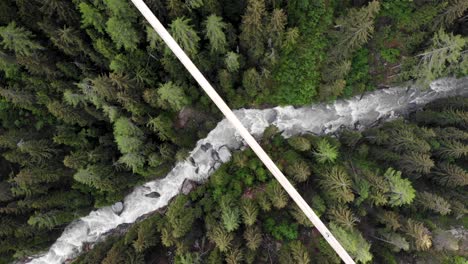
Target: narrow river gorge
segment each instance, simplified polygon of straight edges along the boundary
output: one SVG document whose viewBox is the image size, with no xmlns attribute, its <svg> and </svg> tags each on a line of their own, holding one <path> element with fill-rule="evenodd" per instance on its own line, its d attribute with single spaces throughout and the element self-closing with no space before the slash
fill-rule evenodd
<svg viewBox="0 0 468 264">
<path fill-rule="evenodd" d="M 133 223 L 140 217 L 167 205 L 170 200 L 179 193 L 185 180 L 202 182 L 210 176 L 221 164 L 230 160 L 231 152 L 244 147 L 243 141 L 227 120 L 222 120 L 217 125 L 205 138 L 198 141 L 196 146 L 185 161 L 177 163 L 166 177 L 148 182 L 141 186 L 137 187 L 120 203 L 93 211 L 88 215 L 72 222 L 46 253 L 32 257 L 28 263 L 43 264 L 63 263 L 79 255 L 85 244 L 92 244 L 102 239 L 103 235 L 123 224 Z M 415 111 L 433 100 L 453 96 L 468 96 L 468 78 L 457 79 L 448 78 L 438 80 L 432 83 L 428 89 L 422 90 L 415 87 L 398 87 L 380 90 L 346 100 L 339 100 L 331 104 L 319 104 L 298 108 L 288 106 L 261 110 L 249 109 L 240 109 L 235 112 L 246 128 L 256 137 L 260 137 L 267 126 L 276 125 L 285 137 L 306 133 L 323 134 L 335 132 L 342 128 L 363 129 L 373 126 L 381 122 Z"/>
</svg>

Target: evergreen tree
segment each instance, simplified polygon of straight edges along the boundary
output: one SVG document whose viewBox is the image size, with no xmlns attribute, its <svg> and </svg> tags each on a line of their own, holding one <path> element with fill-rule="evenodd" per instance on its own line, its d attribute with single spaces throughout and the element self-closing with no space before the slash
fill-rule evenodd
<svg viewBox="0 0 468 264">
<path fill-rule="evenodd" d="M 232 233 L 227 232 L 226 230 L 221 227 L 216 227 L 209 231 L 208 235 L 209 239 L 215 243 L 217 247 L 221 252 L 225 252 L 231 248 L 231 242 L 234 238 Z"/>
<path fill-rule="evenodd" d="M 108 32 L 116 46 L 119 49 L 123 47 L 125 50 L 130 51 L 136 50 L 139 42 L 139 37 L 137 32 L 132 25 L 131 21 L 126 20 L 120 17 L 114 16 L 109 19 L 106 23 L 106 31 Z"/>
<path fill-rule="evenodd" d="M 336 21 L 337 26 L 340 30 L 340 40 L 338 44 L 338 49 L 345 49 L 340 52 L 343 54 L 349 54 L 349 52 L 353 51 L 358 49 L 369 40 L 374 31 L 374 20 L 376 16 L 380 9 L 380 3 L 377 1 L 372 1 L 367 6 L 360 9 L 351 9 L 346 16 L 341 17 Z"/>
<path fill-rule="evenodd" d="M 224 32 L 223 32 L 226 28 L 226 23 L 223 22 L 221 17 L 212 14 L 206 19 L 205 24 L 205 31 L 206 37 L 210 42 L 210 48 L 211 52 L 216 53 L 222 53 L 225 51 L 227 43 L 226 37 Z"/>
<path fill-rule="evenodd" d="M 248 226 L 244 232 L 244 238 L 246 241 L 246 246 L 251 250 L 257 250 L 262 242 L 262 235 L 259 227 L 257 226 L 250 226 L 249 228 Z"/>
<path fill-rule="evenodd" d="M 288 175 L 292 176 L 295 181 L 299 182 L 303 182 L 307 180 L 311 174 L 310 169 L 306 162 L 301 160 L 296 160 L 298 161 L 295 161 L 285 169 Z"/>
<path fill-rule="evenodd" d="M 389 199 L 389 203 L 392 207 L 397 206 L 405 205 L 406 204 L 410 204 L 413 200 L 415 196 L 415 191 L 412 186 L 410 181 L 407 179 L 401 179 L 401 172 L 395 170 L 391 168 L 388 168 L 384 175 L 389 183 L 390 189 Z"/>
<path fill-rule="evenodd" d="M 422 223 L 415 221 L 411 219 L 408 219 L 404 227 L 404 230 L 407 235 L 412 238 L 412 244 L 415 249 L 419 251 L 421 251 L 428 250 L 432 245 L 432 238 L 429 231 Z"/>
<path fill-rule="evenodd" d="M 370 251 L 370 244 L 363 238 L 361 233 L 355 229 L 347 230 L 340 227 L 332 222 L 330 225 L 330 230 L 334 235 L 337 239 L 355 260 L 356 262 L 367 263 L 372 261 L 373 257 Z"/>
<path fill-rule="evenodd" d="M 328 141 L 327 139 L 323 138 L 317 143 L 316 151 L 313 152 L 315 156 L 318 163 L 328 163 L 326 162 L 334 163 L 338 156 L 338 151 L 336 146 L 332 146 Z"/>
<path fill-rule="evenodd" d="M 438 25 L 442 24 L 446 27 L 448 27 L 452 25 L 458 18 L 462 17 L 466 10 L 468 10 L 468 4 L 466 1 L 460 0 L 449 0 L 448 3 L 447 7 L 443 11 L 438 17 L 436 21 L 438 23 L 434 24 L 438 26 Z"/>
<path fill-rule="evenodd" d="M 379 222 L 385 225 L 387 230 L 392 231 L 396 231 L 400 229 L 401 225 L 401 220 L 399 215 L 395 212 L 394 211 L 390 211 L 382 210 L 377 214 L 377 218 Z"/>
<path fill-rule="evenodd" d="M 266 191 L 269 198 L 270 199 L 273 206 L 279 209 L 283 208 L 287 205 L 288 201 L 288 196 L 282 186 L 276 181 L 271 181 L 268 185 Z"/>
<path fill-rule="evenodd" d="M 192 25 L 190 25 L 191 21 L 190 19 L 185 18 L 181 17 L 183 18 L 178 18 L 173 21 L 170 25 L 170 30 L 171 34 L 175 40 L 187 54 L 192 55 L 196 55 L 198 51 L 200 38 L 197 34 Z"/>
<path fill-rule="evenodd" d="M 160 85 L 157 91 L 158 96 L 157 102 L 160 107 L 164 109 L 169 109 L 175 111 L 180 111 L 184 106 L 189 104 L 190 100 L 185 94 L 182 88 L 172 82 L 168 82 Z"/>
<path fill-rule="evenodd" d="M 380 231 L 381 238 L 378 239 L 391 245 L 392 247 L 392 251 L 396 252 L 400 252 L 401 250 L 405 251 L 409 251 L 410 246 L 406 239 L 402 236 L 394 232 Z"/>
<path fill-rule="evenodd" d="M 306 138 L 299 136 L 294 136 L 288 139 L 288 144 L 296 150 L 301 151 L 307 151 L 311 149 L 311 143 Z"/>
<path fill-rule="evenodd" d="M 459 62 L 463 48 L 466 44 L 466 40 L 458 36 L 454 36 L 453 34 L 444 32 L 443 30 L 439 30 L 433 37 L 431 47 L 424 52 L 418 55 L 420 62 L 415 70 L 415 74 L 419 81 L 421 83 L 426 85 L 438 77 L 442 76 L 447 66 L 445 65 L 456 64 Z"/>
<path fill-rule="evenodd" d="M 350 202 L 354 200 L 354 195 L 351 188 L 352 183 L 344 169 L 341 167 L 333 166 L 333 167 L 326 169 L 321 176 L 322 176 L 319 182 L 320 186 L 324 188 L 326 195 L 328 195 L 332 198 L 340 202 Z"/>
<path fill-rule="evenodd" d="M 455 187 L 464 186 L 468 185 L 468 173 L 462 168 L 455 164 L 447 163 L 440 163 L 437 167 L 434 173 L 435 176 L 434 179 L 437 182 L 448 187 Z"/>
<path fill-rule="evenodd" d="M 266 9 L 264 0 L 248 0 L 247 7 L 245 13 L 242 17 L 242 22 L 240 27 L 241 33 L 239 37 L 244 48 L 248 50 L 253 60 L 259 59 L 264 52 L 264 45 L 265 27 L 264 22 L 266 15 Z"/>
<path fill-rule="evenodd" d="M 20 26 L 17 26 L 15 22 L 11 22 L 6 26 L 0 27 L 0 37 L 2 38 L 1 42 L 2 46 L 6 49 L 13 50 L 17 55 L 24 56 L 32 56 L 34 52 L 43 49 L 43 48 L 40 44 L 33 40 L 35 36 L 33 33 Z"/>
<path fill-rule="evenodd" d="M 329 214 L 329 218 L 334 222 L 343 227 L 347 229 L 352 229 L 354 226 L 359 220 L 353 213 L 350 209 L 345 206 L 338 206 L 330 209 Z"/>
<path fill-rule="evenodd" d="M 257 220 L 258 212 L 258 208 L 257 206 L 252 200 L 248 199 L 244 199 L 242 202 L 242 208 L 241 212 L 244 224 L 248 226 L 252 226 Z"/>
<path fill-rule="evenodd" d="M 103 15 L 100 13 L 98 9 L 91 5 L 85 2 L 82 2 L 78 5 L 82 16 L 81 22 L 83 27 L 87 27 L 91 26 L 99 32 L 103 34 L 105 29 L 104 27 L 105 23 L 105 19 Z"/>
<path fill-rule="evenodd" d="M 239 58 L 240 56 L 236 53 L 231 51 L 227 53 L 224 61 L 227 69 L 230 72 L 236 72 L 238 71 L 240 67 Z"/>
<path fill-rule="evenodd" d="M 442 215 L 446 215 L 450 213 L 451 212 L 450 205 L 446 200 L 439 196 L 432 193 L 430 193 L 425 191 L 423 192 L 419 192 L 417 196 L 418 205 L 424 209 L 429 210 L 431 210 Z"/>
</svg>

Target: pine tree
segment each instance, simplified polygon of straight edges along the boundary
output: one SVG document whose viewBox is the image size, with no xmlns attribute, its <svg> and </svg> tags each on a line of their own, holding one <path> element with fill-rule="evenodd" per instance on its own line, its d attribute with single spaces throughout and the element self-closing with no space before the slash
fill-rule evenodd
<svg viewBox="0 0 468 264">
<path fill-rule="evenodd" d="M 266 192 L 274 207 L 278 209 L 284 208 L 287 205 L 288 201 L 288 196 L 282 186 L 276 181 L 272 181 L 267 185 Z"/>
<path fill-rule="evenodd" d="M 268 27 L 269 32 L 271 32 L 272 44 L 274 47 L 279 49 L 282 45 L 282 44 L 284 37 L 285 30 L 287 22 L 287 17 L 285 13 L 282 9 L 275 8 L 272 12 L 270 21 Z"/>
<path fill-rule="evenodd" d="M 418 55 L 420 62 L 415 70 L 415 74 L 421 84 L 427 85 L 435 79 L 443 75 L 447 65 L 460 63 L 459 62 L 463 48 L 466 44 L 466 40 L 460 36 L 449 33 L 448 34 L 442 30 L 438 30 L 433 37 L 431 47 L 424 52 Z"/>
<path fill-rule="evenodd" d="M 215 243 L 217 247 L 221 252 L 225 252 L 229 250 L 231 247 L 231 243 L 234 238 L 233 234 L 228 232 L 224 229 L 223 228 L 218 226 L 209 231 L 208 234 L 209 239 Z"/>
<path fill-rule="evenodd" d="M 133 248 L 134 246 L 136 252 L 138 253 L 142 253 L 147 249 L 157 244 L 157 234 L 156 229 L 153 222 L 151 221 L 144 221 L 139 225 L 137 235 L 137 239 L 133 241 Z"/>
<path fill-rule="evenodd" d="M 178 195 L 171 203 L 166 213 L 168 222 L 172 228 L 172 236 L 175 238 L 179 238 L 183 237 L 186 233 L 190 231 L 194 222 L 196 218 L 196 211 L 194 208 L 185 206 L 188 201 L 187 197 L 182 195 Z"/>
<path fill-rule="evenodd" d="M 57 151 L 57 150 L 51 147 L 52 143 L 50 141 L 46 140 L 35 140 L 25 141 L 21 140 L 21 141 L 17 143 L 18 150 L 23 153 L 26 153 L 30 155 L 33 160 L 34 161 L 40 163 L 44 162 L 47 160 L 51 159 Z"/>
<path fill-rule="evenodd" d="M 255 68 L 250 68 L 243 73 L 242 84 L 245 90 L 249 96 L 253 97 L 259 93 L 264 87 L 263 86 L 262 78 Z"/>
<path fill-rule="evenodd" d="M 440 26 L 440 24 L 442 24 L 446 27 L 448 27 L 452 25 L 458 18 L 462 17 L 466 10 L 468 10 L 468 4 L 466 1 L 460 0 L 449 0 L 447 6 L 443 12 L 437 17 L 436 21 L 435 26 Z"/>
<path fill-rule="evenodd" d="M 325 169 L 325 172 L 320 176 L 322 176 L 318 183 L 324 188 L 325 193 L 334 199 L 340 202 L 350 202 L 354 200 L 354 195 L 352 191 L 352 183 L 349 177 L 345 171 L 342 167 L 333 166 L 333 167 Z"/>
<path fill-rule="evenodd" d="M 392 207 L 397 206 L 405 205 L 406 204 L 410 204 L 413 200 L 415 196 L 415 191 L 411 184 L 411 182 L 407 179 L 401 179 L 401 171 L 396 171 L 392 168 L 388 168 L 384 175 L 385 179 L 389 182 L 390 190 L 389 199 L 389 203 Z"/>
<path fill-rule="evenodd" d="M 343 91 L 346 86 L 346 81 L 341 79 L 330 83 L 324 84 L 319 87 L 319 95 L 320 99 L 324 101 L 336 99 L 339 95 L 341 95 Z"/>
<path fill-rule="evenodd" d="M 429 249 L 432 245 L 432 238 L 429 231 L 422 223 L 412 220 L 413 219 L 408 219 L 405 225 L 404 230 L 407 235 L 412 238 L 412 244 L 416 250 L 420 251 L 424 251 Z"/>
<path fill-rule="evenodd" d="M 294 259 L 294 263 L 301 264 L 308 264 L 312 261 L 311 260 L 307 249 L 300 241 L 296 240 L 292 242 L 291 243 L 289 246 L 291 250 L 293 261 Z"/>
<path fill-rule="evenodd" d="M 82 21 L 82 27 L 87 27 L 91 26 L 99 32 L 104 34 L 105 27 L 104 29 L 105 21 L 105 20 L 103 16 L 99 11 L 99 10 L 89 4 L 85 3 L 86 2 L 81 2 L 78 6 L 82 15 L 81 23 Z"/>
<path fill-rule="evenodd" d="M 336 146 L 332 146 L 328 141 L 326 138 L 323 138 L 318 141 L 316 149 L 313 153 L 318 163 L 325 163 L 329 162 L 330 163 L 334 163 L 336 160 L 338 156 L 338 150 Z"/>
<path fill-rule="evenodd" d="M 352 148 L 355 147 L 362 138 L 362 133 L 361 133 L 357 131 L 347 130 L 345 130 L 340 133 L 340 142 L 341 142 L 345 145 Z"/>
<path fill-rule="evenodd" d="M 244 224 L 248 226 L 252 226 L 257 220 L 258 212 L 258 208 L 256 204 L 250 199 L 244 199 L 242 202 L 242 208 L 241 212 Z"/>
<path fill-rule="evenodd" d="M 173 21 L 170 25 L 170 31 L 172 35 L 175 40 L 188 55 L 196 55 L 198 51 L 199 43 L 200 39 L 193 27 L 194 26 L 190 26 L 191 20 L 183 17 L 182 18 L 178 18 Z"/>
<path fill-rule="evenodd" d="M 184 106 L 189 104 L 190 100 L 185 94 L 182 88 L 172 82 L 168 82 L 160 85 L 157 91 L 159 97 L 157 100 L 159 106 L 164 109 L 169 109 L 175 111 L 180 111 Z"/>
<path fill-rule="evenodd" d="M 265 35 L 264 20 L 266 16 L 266 11 L 265 4 L 264 0 L 248 0 L 247 7 L 245 13 L 242 17 L 242 22 L 240 27 L 241 33 L 239 37 L 244 48 L 249 51 L 249 53 L 254 60 L 259 58 L 264 52 L 264 37 Z"/>
<path fill-rule="evenodd" d="M 13 50 L 17 55 L 26 56 L 32 56 L 35 51 L 43 49 L 41 45 L 33 40 L 31 39 L 35 37 L 33 33 L 20 26 L 17 26 L 15 22 L 11 22 L 6 26 L 0 27 L 0 37 L 2 38 L 1 42 L 2 46 L 6 49 Z"/>
<path fill-rule="evenodd" d="M 206 37 L 210 42 L 210 48 L 211 52 L 216 53 L 222 53 L 225 51 L 227 43 L 225 33 L 223 32 L 226 28 L 227 24 L 223 22 L 221 17 L 212 14 L 206 19 L 205 24 L 205 31 Z"/>
<path fill-rule="evenodd" d="M 435 194 L 424 191 L 425 192 L 419 192 L 417 196 L 418 205 L 422 208 L 426 210 L 430 210 L 440 214 L 442 215 L 446 215 L 450 213 L 451 211 L 450 204 L 446 200 L 439 196 Z"/>
<path fill-rule="evenodd" d="M 310 141 L 303 137 L 299 136 L 293 136 L 287 140 L 289 145 L 295 149 L 295 150 L 302 151 L 308 151 L 311 149 L 311 145 Z"/>
<path fill-rule="evenodd" d="M 401 250 L 408 251 L 410 247 L 410 246 L 407 240 L 402 236 L 396 233 L 392 232 L 385 231 L 379 230 L 381 237 L 382 238 L 378 238 L 379 240 L 387 243 L 391 245 L 392 247 L 392 251 L 396 252 L 400 252 Z"/>
<path fill-rule="evenodd" d="M 369 262 L 374 258 L 370 252 L 370 244 L 363 238 L 361 233 L 355 229 L 348 230 L 341 227 L 332 222 L 329 226 L 330 226 L 330 230 L 336 238 L 349 253 L 353 257 L 356 262 L 367 263 Z"/>
<path fill-rule="evenodd" d="M 263 240 L 261 231 L 259 227 L 257 226 L 250 226 L 246 228 L 244 232 L 244 238 L 246 241 L 247 242 L 246 245 L 249 249 L 254 251 L 258 249 Z"/>
<path fill-rule="evenodd" d="M 400 217 L 397 212 L 391 211 L 382 210 L 378 212 L 377 217 L 378 221 L 386 226 L 386 229 L 390 231 L 396 231 L 400 229 L 401 225 L 401 221 Z"/>
<path fill-rule="evenodd" d="M 311 174 L 310 168 L 306 162 L 302 160 L 296 160 L 291 164 L 287 166 L 286 171 L 288 175 L 292 176 L 295 181 L 299 182 L 303 182 L 307 180 Z"/>
<path fill-rule="evenodd" d="M 468 173 L 462 168 L 455 164 L 445 162 L 437 165 L 434 174 L 435 175 L 433 179 L 437 182 L 441 184 L 451 188 L 464 186 L 468 185 Z"/>
<path fill-rule="evenodd" d="M 239 209 L 236 207 L 226 207 L 222 206 L 222 213 L 221 217 L 223 224 L 225 228 L 228 232 L 231 232 L 239 228 L 240 218 Z"/>
<path fill-rule="evenodd" d="M 341 205 L 329 209 L 331 210 L 328 213 L 330 219 L 334 222 L 343 227 L 347 229 L 352 229 L 354 226 L 359 220 L 348 207 Z"/>
<path fill-rule="evenodd" d="M 225 260 L 227 264 L 234 264 L 241 263 L 243 259 L 243 252 L 240 248 L 236 247 L 237 248 L 232 249 L 227 252 L 226 251 L 226 256 Z"/>
<path fill-rule="evenodd" d="M 137 32 L 133 26 L 131 21 L 127 20 L 124 18 L 113 16 L 106 23 L 106 31 L 111 37 L 115 45 L 119 49 L 123 47 L 128 51 L 132 51 L 136 50 L 139 42 L 139 36 Z"/>
<path fill-rule="evenodd" d="M 337 48 L 342 49 L 342 54 L 346 55 L 353 51 L 358 49 L 367 42 L 370 38 L 374 31 L 374 19 L 380 9 L 380 3 L 377 1 L 372 1 L 367 6 L 360 9 L 351 9 L 347 15 L 339 18 L 336 23 L 338 28 L 340 28 L 340 39 Z"/>
<path fill-rule="evenodd" d="M 226 67 L 229 72 L 236 72 L 238 71 L 240 67 L 239 58 L 240 57 L 239 54 L 235 53 L 236 52 L 229 51 L 226 55 L 224 62 L 225 62 Z"/>
<path fill-rule="evenodd" d="M 402 156 L 400 161 L 398 163 L 402 170 L 409 173 L 415 173 L 428 174 L 433 166 L 434 166 L 434 162 L 428 154 L 423 154 L 412 152 L 409 153 Z"/>
<path fill-rule="evenodd" d="M 437 154 L 446 159 L 457 159 L 468 156 L 468 144 L 463 144 L 465 143 L 455 140 L 444 140 L 441 142 L 441 146 L 440 148 L 437 152 Z"/>
</svg>

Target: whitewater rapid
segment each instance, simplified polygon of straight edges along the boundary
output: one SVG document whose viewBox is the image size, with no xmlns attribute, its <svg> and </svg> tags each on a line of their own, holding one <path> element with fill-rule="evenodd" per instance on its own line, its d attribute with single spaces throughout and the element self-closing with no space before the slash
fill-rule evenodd
<svg viewBox="0 0 468 264">
<path fill-rule="evenodd" d="M 123 210 L 118 216 L 110 206 L 101 208 L 92 212 L 88 215 L 72 222 L 46 253 L 31 258 L 29 263 L 40 264 L 54 264 L 63 263 L 76 257 L 80 254 L 85 244 L 92 244 L 98 241 L 101 237 L 121 224 L 133 223 L 141 216 L 154 211 L 167 205 L 170 200 L 180 192 L 183 181 L 188 180 L 203 182 L 223 163 L 229 161 L 233 150 L 237 150 L 244 146 L 244 142 L 225 118 L 217 124 L 216 128 L 211 131 L 206 138 L 199 140 L 187 159 L 182 162 L 177 163 L 165 178 L 154 180 L 136 188 L 123 200 Z M 433 82 L 428 89 L 422 91 L 416 87 L 398 87 L 380 90 L 365 94 L 362 98 L 356 97 L 346 100 L 339 100 L 332 104 L 319 104 L 306 107 L 296 108 L 289 106 L 261 110 L 247 109 L 236 110 L 235 113 L 244 125 L 254 137 L 260 137 L 268 125 L 276 125 L 285 137 L 306 133 L 323 134 L 332 133 L 343 127 L 361 130 L 374 125 L 379 122 L 386 121 L 413 111 L 434 100 L 451 96 L 468 96 L 468 78 L 457 79 L 451 78 L 445 78 Z M 157 191 L 161 197 L 155 198 L 144 196 Z"/>
</svg>

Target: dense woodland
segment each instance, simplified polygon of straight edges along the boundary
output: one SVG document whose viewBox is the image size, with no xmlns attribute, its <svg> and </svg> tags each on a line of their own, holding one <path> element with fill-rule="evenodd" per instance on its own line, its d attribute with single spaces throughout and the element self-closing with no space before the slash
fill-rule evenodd
<svg viewBox="0 0 468 264">
<path fill-rule="evenodd" d="M 0 263 L 7 263 L 43 250 L 52 243 L 68 223 L 94 209 L 118 201 L 136 185 L 165 175 L 177 160 L 183 160 L 198 138 L 203 137 L 221 119 L 221 115 L 130 2 L 125 0 L 0 0 Z M 306 104 L 343 98 L 412 80 L 425 87 L 430 81 L 443 76 L 466 76 L 468 72 L 467 38 L 468 34 L 468 2 L 464 0 L 385 0 L 379 1 L 307 0 L 146 0 L 149 6 L 232 108 Z M 408 149 L 386 151 L 386 141 L 370 141 L 367 136 L 355 143 L 380 152 L 396 171 L 388 171 L 390 176 L 402 171 L 405 179 L 422 172 L 432 176 L 433 166 L 462 174 L 466 185 L 465 151 L 455 159 L 441 154 L 446 161 L 439 160 L 436 143 L 443 149 L 437 124 L 440 119 L 453 120 L 441 125 L 458 126 L 459 138 L 445 138 L 457 142 L 449 146 L 463 150 L 462 143 L 466 143 L 466 109 L 464 100 L 439 113 L 445 104 L 415 119 L 420 124 L 434 127 L 425 140 L 423 156 L 394 154 Z M 173 206 L 183 207 L 189 199 L 193 207 L 193 220 L 200 224 L 198 238 L 207 232 L 206 246 L 210 247 L 215 262 L 233 252 L 245 260 L 252 259 L 255 251 L 240 246 L 241 233 L 248 229 L 238 222 L 229 228 L 209 225 L 219 213 L 202 207 L 198 190 L 191 197 L 177 198 Z M 270 232 L 270 239 L 293 241 L 298 248 L 309 246 L 304 239 L 298 244 L 302 223 L 295 222 L 274 203 L 269 218 L 247 225 L 251 233 Z M 178 258 L 191 257 L 188 245 L 181 242 L 187 233 L 167 234 L 167 243 L 156 243 L 163 226 L 154 229 L 152 224 L 168 223 L 157 217 L 147 224 L 157 239 L 141 249 L 131 249 L 132 238 L 116 244 L 130 249 L 129 254 L 140 261 L 150 248 L 180 244 Z M 323 210 L 329 221 L 341 212 L 363 219 L 359 224 L 369 224 L 362 233 L 367 240 L 377 224 L 361 215 L 374 213 L 368 205 L 359 207 L 357 190 L 353 190 L 340 204 L 335 211 Z M 263 183 L 235 162 L 226 166 L 212 178 L 216 180 L 223 171 L 232 170 L 245 174 L 222 188 L 239 196 L 244 189 L 245 175 L 251 187 L 263 184 L 270 193 L 282 191 L 263 171 Z M 356 184 L 347 161 L 356 155 L 355 147 L 342 148 L 334 167 L 332 161 L 308 165 L 314 175 L 345 174 Z M 212 251 L 215 232 L 233 238 L 229 246 Z M 339 147 L 336 140 L 307 139 L 313 150 L 322 144 Z M 384 175 L 388 166 L 373 160 L 366 169 Z M 358 231 L 335 220 L 334 232 L 345 234 L 345 227 L 359 237 Z M 422 220 L 396 208 L 396 212 L 417 227 Z M 408 171 L 415 161 L 428 163 L 423 171 Z M 414 127 L 401 133 L 414 139 L 419 128 Z M 323 200 L 335 194 L 321 193 L 323 208 L 333 208 Z M 256 163 L 251 154 L 239 154 L 245 162 Z M 232 202 L 213 199 L 210 203 L 220 203 L 226 207 Z M 274 231 L 278 221 L 285 223 L 282 231 Z M 202 188 L 219 192 L 215 183 Z M 310 152 L 290 154 L 307 159 Z M 388 236 L 406 235 L 402 228 Z M 287 148 L 277 138 L 275 148 Z M 224 218 L 235 218 L 236 213 L 228 212 Z M 382 230 L 373 235 L 382 239 Z M 363 197 L 361 203 L 371 203 Z M 425 198 L 435 195 L 429 191 Z M 450 208 L 460 208 L 461 203 Z"/>
<path fill-rule="evenodd" d="M 426 109 L 411 116 L 409 120 L 399 119 L 362 132 L 345 130 L 333 136 L 320 137 L 308 134 L 284 139 L 275 126 L 268 127 L 261 142 L 263 146 L 312 207 L 328 224 L 330 230 L 358 263 L 414 263 L 416 259 L 424 263 L 464 264 L 467 260 L 467 252 L 459 248 L 458 239 L 445 233 L 450 228 L 468 225 L 467 195 L 468 175 L 467 170 L 468 144 L 468 98 L 455 98 L 432 103 Z M 188 195 L 178 195 L 163 213 L 159 212 L 132 227 L 125 235 L 112 237 L 77 260 L 78 264 L 111 263 L 255 263 L 308 264 L 341 263 L 340 259 L 278 183 L 266 170 L 252 150 L 234 152 L 232 160 L 222 166 L 202 185 Z"/>
</svg>

